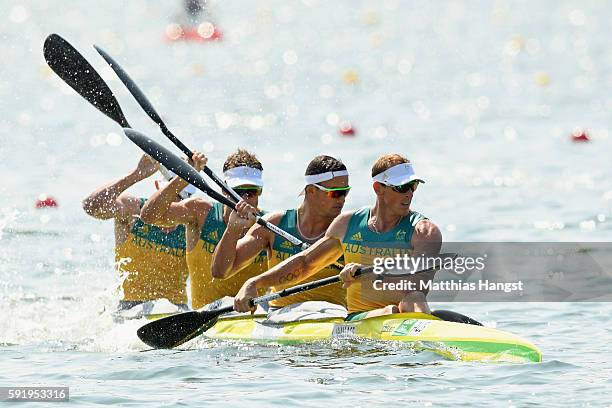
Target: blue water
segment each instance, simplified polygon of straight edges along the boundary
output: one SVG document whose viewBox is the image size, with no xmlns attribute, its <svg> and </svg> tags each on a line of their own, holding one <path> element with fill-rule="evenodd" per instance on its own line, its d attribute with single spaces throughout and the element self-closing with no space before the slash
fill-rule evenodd
<svg viewBox="0 0 612 408">
<path fill-rule="evenodd" d="M 166 43 L 161 36 L 179 10 L 178 2 L 115 1 L 94 2 L 2 1 L 0 5 L 0 170 L 0 311 L 0 385 L 68 385 L 73 403 L 154 406 L 286 405 L 305 406 L 409 404 L 419 406 L 610 406 L 611 381 L 611 306 L 607 303 L 439 304 L 435 308 L 453 308 L 493 326 L 525 337 L 542 348 L 544 363 L 521 365 L 490 365 L 450 362 L 397 345 L 333 343 L 293 348 L 196 340 L 175 351 L 147 351 L 134 335 L 141 322 L 113 323 L 110 313 L 119 295 L 114 289 L 120 278 L 112 271 L 113 225 L 88 218 L 80 208 L 80 200 L 98 186 L 123 175 L 135 166 L 139 153 L 114 124 L 69 89 L 47 68 L 42 55 L 42 41 L 51 31 L 61 34 L 82 52 L 114 90 L 131 125 L 170 146 L 93 49 L 93 42 L 108 50 L 131 73 L 175 133 L 188 145 L 208 153 L 211 168 L 219 171 L 225 156 L 240 145 L 256 152 L 263 163 L 266 186 L 261 203 L 267 210 L 296 206 L 304 168 L 314 154 L 328 153 L 343 159 L 350 171 L 352 189 L 345 208 L 355 208 L 373 201 L 368 175 L 371 162 L 382 153 L 403 152 L 427 181 L 416 193 L 413 205 L 440 226 L 446 241 L 611 241 L 612 196 L 610 121 L 612 60 L 609 48 L 611 8 L 606 2 L 479 2 L 319 1 L 213 2 L 212 11 L 225 37 L 219 44 Z M 52 194 L 60 204 L 56 210 L 33 210 L 33 203 L 40 193 Z M 587 129 L 591 143 L 570 143 L 569 136 L 575 128 Z M 353 138 L 338 135 L 338 125 L 348 119 L 358 131 Z M 134 194 L 148 196 L 153 190 L 153 178 L 133 188 Z"/>
</svg>

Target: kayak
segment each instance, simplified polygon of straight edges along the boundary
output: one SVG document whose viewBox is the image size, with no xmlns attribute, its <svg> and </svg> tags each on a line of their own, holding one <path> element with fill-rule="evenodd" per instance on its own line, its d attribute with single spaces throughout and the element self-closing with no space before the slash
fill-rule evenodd
<svg viewBox="0 0 612 408">
<path fill-rule="evenodd" d="M 202 335 L 209 339 L 234 340 L 288 344 L 308 343 L 336 339 L 368 339 L 378 341 L 391 341 L 408 343 L 413 349 L 430 351 L 450 360 L 488 362 L 511 362 L 516 363 L 539 362 L 543 359 L 540 350 L 530 342 L 516 335 L 492 328 L 440 320 L 434 316 L 421 313 L 402 313 L 375 317 L 349 323 L 338 317 L 282 323 L 269 323 L 264 315 L 247 316 L 243 315 L 219 319 L 217 323 Z"/>
</svg>

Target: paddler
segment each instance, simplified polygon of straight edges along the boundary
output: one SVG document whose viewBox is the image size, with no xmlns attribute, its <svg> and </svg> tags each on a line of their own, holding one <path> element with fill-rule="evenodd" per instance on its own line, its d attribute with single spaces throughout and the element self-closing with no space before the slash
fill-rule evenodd
<svg viewBox="0 0 612 408">
<path fill-rule="evenodd" d="M 304 199 L 297 208 L 266 214 L 265 219 L 303 241 L 312 244 L 321 239 L 332 222 L 341 212 L 347 195 L 350 190 L 347 167 L 339 160 L 330 156 L 320 155 L 311 160 L 306 169 L 304 179 L 305 186 L 302 192 Z M 236 273 L 252 262 L 262 250 L 268 250 L 268 267 L 272 268 L 299 252 L 300 248 L 258 224 L 254 225 L 256 209 L 244 200 L 237 203 L 237 211 L 231 211 L 228 225 L 215 252 L 212 268 L 213 277 L 225 278 Z M 280 308 L 291 304 L 314 300 L 325 301 L 345 306 L 346 302 L 345 291 L 338 284 L 328 286 L 305 292 L 286 298 L 270 301 L 271 308 Z M 329 265 L 342 256 L 341 252 L 336 258 L 312 272 L 305 281 L 317 280 L 338 274 L 338 268 Z M 278 280 L 267 286 L 260 286 L 259 289 L 266 289 L 269 285 L 275 292 L 291 285 L 294 280 L 288 273 L 283 280 Z M 242 236 L 245 228 L 250 228 L 246 235 Z"/>
<path fill-rule="evenodd" d="M 191 283 L 191 297 L 192 307 L 196 309 L 226 296 L 234 296 L 245 280 L 263 272 L 267 265 L 265 253 L 255 256 L 241 272 L 228 279 L 212 279 L 211 268 L 213 253 L 226 229 L 230 215 L 231 209 L 219 203 L 212 203 L 202 198 L 197 197 L 179 202 L 174 202 L 173 197 L 187 185 L 185 181 L 177 177 L 151 197 L 143 207 L 141 213 L 142 219 L 155 225 L 168 226 L 184 225 L 186 229 L 186 257 Z M 255 155 L 240 148 L 237 152 L 228 156 L 223 166 L 224 178 L 229 187 L 235 190 L 245 202 L 256 208 L 263 188 L 262 165 Z M 195 152 L 192 158 L 192 166 L 199 171 L 207 164 L 207 159 L 201 152 Z"/>
<path fill-rule="evenodd" d="M 343 256 L 347 264 L 340 274 L 347 288 L 348 320 L 355 320 L 387 314 L 402 312 L 418 312 L 431 313 L 423 291 L 381 291 L 375 289 L 374 280 L 378 278 L 372 274 L 355 279 L 353 275 L 361 265 L 372 265 L 377 257 L 389 258 L 398 255 L 437 254 L 441 246 L 442 238 L 439 228 L 423 215 L 411 209 L 412 198 L 419 184 L 425 182 L 415 172 L 409 160 L 398 154 L 389 154 L 378 157 L 372 168 L 372 181 L 376 199 L 374 206 L 343 213 L 334 220 L 323 237 L 311 247 L 279 264 L 262 275 L 249 279 L 238 292 L 234 302 L 235 310 L 243 312 L 252 309 L 248 302 L 257 295 L 257 290 L 278 285 L 292 285 L 304 281 Z M 433 273 L 425 275 L 419 275 L 419 279 L 433 279 Z"/>
<path fill-rule="evenodd" d="M 146 199 L 136 197 L 125 192 L 130 187 L 156 173 L 160 166 L 147 155 L 143 155 L 134 170 L 125 176 L 98 189 L 83 200 L 83 208 L 88 215 L 101 220 L 114 219 L 115 249 L 115 263 L 119 271 L 127 275 L 122 283 L 123 297 L 119 305 L 119 310 L 126 310 L 145 302 L 164 298 L 178 306 L 186 309 L 187 299 L 186 287 L 187 267 L 185 256 L 185 232 L 184 227 L 164 229 L 144 222 L 138 217 Z M 193 187 L 179 190 L 171 199 L 178 202 L 182 197 L 186 198 L 196 191 Z"/>
</svg>

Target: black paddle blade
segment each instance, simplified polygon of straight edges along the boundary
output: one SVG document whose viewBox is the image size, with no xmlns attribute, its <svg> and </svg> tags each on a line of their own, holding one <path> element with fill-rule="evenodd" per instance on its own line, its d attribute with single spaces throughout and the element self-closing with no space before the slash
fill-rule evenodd
<svg viewBox="0 0 612 408">
<path fill-rule="evenodd" d="M 431 312 L 432 315 L 446 321 L 475 325 L 479 326 L 483 326 L 483 324 L 467 316 L 460 313 L 447 310 L 436 310 Z"/>
<path fill-rule="evenodd" d="M 140 339 L 149 346 L 157 349 L 162 348 L 166 349 L 173 348 L 190 340 L 207 330 L 215 324 L 219 315 L 216 311 L 208 312 L 191 311 L 167 317 L 154 321 L 145 325 L 138 329 L 137 334 Z"/>
<path fill-rule="evenodd" d="M 94 45 L 95 50 L 100 54 L 113 70 L 135 98 L 139 104 L 145 111 L 150 118 L 160 126 L 165 126 L 163 121 L 148 99 L 124 69 L 107 53 L 102 49 L 96 45 Z"/>
<path fill-rule="evenodd" d="M 43 48 L 43 53 L 46 61 L 50 68 L 66 83 L 95 107 L 123 127 L 130 127 L 123 113 L 117 100 L 109 87 L 89 63 L 75 48 L 59 35 L 55 34 L 51 34 L 46 38 Z"/>
<path fill-rule="evenodd" d="M 190 165 L 171 152 L 167 149 L 140 132 L 130 129 L 124 129 L 124 132 L 128 138 L 142 149 L 143 151 L 163 165 L 166 169 L 170 170 L 183 179 L 194 186 L 207 194 L 212 198 L 235 209 L 235 204 L 226 197 L 218 192 L 210 188 L 202 176 Z"/>
</svg>

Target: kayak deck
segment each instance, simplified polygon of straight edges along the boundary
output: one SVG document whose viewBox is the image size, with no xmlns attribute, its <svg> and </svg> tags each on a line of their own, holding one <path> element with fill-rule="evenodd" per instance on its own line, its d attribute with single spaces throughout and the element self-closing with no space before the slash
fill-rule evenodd
<svg viewBox="0 0 612 408">
<path fill-rule="evenodd" d="M 265 316 L 238 316 L 221 319 L 203 335 L 211 339 L 243 340 L 259 342 L 271 342 L 283 344 L 303 343 L 336 339 L 367 339 L 385 341 L 396 341 L 408 343 L 416 350 L 428 350 L 450 360 L 492 362 L 540 362 L 542 357 L 539 349 L 528 341 L 518 336 L 497 329 L 440 320 L 431 315 L 420 313 L 405 313 L 375 317 L 353 322 L 346 322 L 340 318 L 333 318 L 283 323 L 267 323 Z"/>
</svg>

